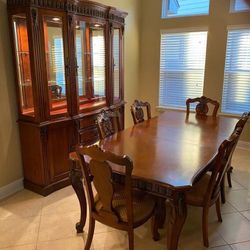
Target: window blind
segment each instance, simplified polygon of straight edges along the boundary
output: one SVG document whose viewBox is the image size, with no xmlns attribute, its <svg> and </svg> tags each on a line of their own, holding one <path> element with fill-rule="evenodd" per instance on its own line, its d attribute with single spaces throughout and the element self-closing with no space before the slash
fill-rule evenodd
<svg viewBox="0 0 250 250">
<path fill-rule="evenodd" d="M 228 35 L 226 57 L 224 79 L 223 91 L 222 104 L 222 112 L 227 113 L 236 114 L 240 114 L 246 111 L 250 111 L 250 29 L 241 29 L 237 30 L 229 30 Z"/>
<path fill-rule="evenodd" d="M 105 46 L 104 33 L 103 29 L 101 30 L 92 30 L 92 39 L 91 43 L 93 56 L 92 62 L 93 64 L 93 75 L 94 91 L 94 95 L 97 96 L 105 96 Z"/>
<path fill-rule="evenodd" d="M 210 1 L 208 0 L 198 0 L 200 1 L 194 0 L 162 0 L 162 18 L 164 18 L 174 16 L 184 16 L 195 15 L 208 14 L 209 12 L 209 5 Z"/>
<path fill-rule="evenodd" d="M 62 94 L 66 94 L 65 77 L 64 59 L 63 40 L 62 38 L 54 38 L 54 44 L 52 47 L 52 56 L 54 63 L 54 68 L 56 76 L 56 84 L 62 87 Z"/>
<path fill-rule="evenodd" d="M 119 29 L 115 29 L 114 31 L 113 38 L 113 51 L 114 69 L 114 98 L 119 98 L 120 96 L 119 91 L 120 93 L 120 58 L 119 53 L 120 49 L 119 34 Z"/>
<path fill-rule="evenodd" d="M 204 74 L 206 50 L 207 36 L 207 31 L 192 32 L 170 33 L 164 31 L 161 35 L 161 47 L 160 72 L 159 105 L 163 107 L 185 108 L 185 103 L 187 98 L 194 98 L 202 95 L 203 91 Z"/>
<path fill-rule="evenodd" d="M 84 48 L 83 44 L 84 34 L 83 30 L 76 30 L 76 42 L 75 47 L 76 51 L 77 69 L 77 76 L 78 86 L 79 96 L 84 96 L 86 95 L 85 90 L 85 79 L 84 70 L 83 70 L 85 66 L 84 63 Z"/>
</svg>

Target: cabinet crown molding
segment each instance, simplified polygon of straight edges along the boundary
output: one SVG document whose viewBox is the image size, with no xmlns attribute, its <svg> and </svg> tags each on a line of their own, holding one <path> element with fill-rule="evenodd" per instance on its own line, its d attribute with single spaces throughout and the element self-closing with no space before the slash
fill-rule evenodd
<svg viewBox="0 0 250 250">
<path fill-rule="evenodd" d="M 21 7 L 25 6 L 26 7 L 45 8 L 53 10 L 58 10 L 65 11 L 70 13 L 77 14 L 99 18 L 104 19 L 108 19 L 115 22 L 123 24 L 125 23 L 125 18 L 128 14 L 113 7 L 108 6 L 98 3 L 90 1 L 83 0 L 77 1 L 79 0 L 7 0 L 7 4 L 9 9 L 19 6 Z"/>
</svg>

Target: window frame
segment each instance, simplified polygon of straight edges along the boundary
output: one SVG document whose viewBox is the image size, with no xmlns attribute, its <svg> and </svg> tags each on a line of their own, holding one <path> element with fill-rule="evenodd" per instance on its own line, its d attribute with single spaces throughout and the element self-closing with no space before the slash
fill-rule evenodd
<svg viewBox="0 0 250 250">
<path fill-rule="evenodd" d="M 178 18 L 188 17 L 201 16 L 209 16 L 210 12 L 210 8 L 211 0 L 208 0 L 209 4 L 208 8 L 208 12 L 206 13 L 195 14 L 179 15 L 175 15 L 169 16 L 168 14 L 168 10 L 167 5 L 168 7 L 168 2 L 172 0 L 162 0 L 161 11 L 161 19 L 165 19 Z"/>
</svg>

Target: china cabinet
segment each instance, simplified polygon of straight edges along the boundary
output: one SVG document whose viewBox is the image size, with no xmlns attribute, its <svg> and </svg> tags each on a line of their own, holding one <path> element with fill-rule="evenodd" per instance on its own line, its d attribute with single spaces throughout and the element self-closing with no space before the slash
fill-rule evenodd
<svg viewBox="0 0 250 250">
<path fill-rule="evenodd" d="M 112 7 L 89 1 L 75 0 L 7 0 L 10 34 L 12 43 L 18 108 L 19 114 L 19 124 L 25 187 L 41 194 L 46 195 L 64 186 L 69 184 L 69 175 L 68 156 L 76 144 L 90 144 L 98 140 L 98 132 L 95 122 L 97 114 L 103 109 L 114 109 L 120 112 L 122 127 L 124 123 L 124 109 L 123 80 L 124 76 L 123 57 L 124 22 L 127 14 Z"/>
</svg>

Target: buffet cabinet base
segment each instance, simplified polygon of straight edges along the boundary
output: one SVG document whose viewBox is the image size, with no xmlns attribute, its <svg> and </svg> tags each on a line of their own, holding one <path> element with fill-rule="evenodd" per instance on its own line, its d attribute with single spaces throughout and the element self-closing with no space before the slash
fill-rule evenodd
<svg viewBox="0 0 250 250">
<path fill-rule="evenodd" d="M 69 175 L 69 171 L 68 156 L 73 143 L 73 138 L 71 138 L 73 131 L 72 120 L 58 123 L 49 124 L 41 127 L 34 124 L 19 122 L 22 155 L 24 174 L 24 187 L 45 196 L 57 190 L 70 184 Z"/>
</svg>

